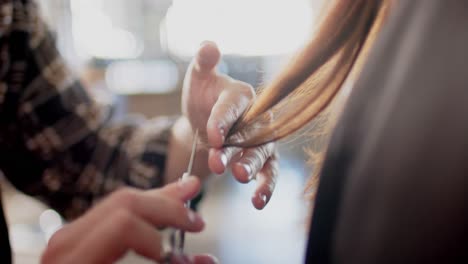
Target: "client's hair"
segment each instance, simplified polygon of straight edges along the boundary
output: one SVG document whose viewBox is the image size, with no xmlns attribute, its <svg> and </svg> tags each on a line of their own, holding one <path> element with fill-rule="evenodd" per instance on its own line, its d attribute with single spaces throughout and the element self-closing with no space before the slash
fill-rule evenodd
<svg viewBox="0 0 468 264">
<path fill-rule="evenodd" d="M 348 77 L 358 73 L 369 49 L 385 18 L 392 0 L 336 0 L 327 7 L 327 11 L 313 37 L 292 59 L 285 69 L 268 85 L 259 91 L 257 99 L 244 114 L 230 131 L 226 146 L 252 147 L 281 139 L 297 131 L 319 115 L 324 109 L 328 109 Z M 323 148 L 320 156 L 312 150 L 310 154 L 314 160 L 316 175 L 319 170 L 320 164 L 318 156 L 323 157 Z M 326 126 L 330 131 L 333 126 L 331 121 L 337 119 L 328 117 Z M 344 101 L 340 99 L 340 104 L 332 104 L 339 106 L 332 111 L 336 113 Z"/>
</svg>

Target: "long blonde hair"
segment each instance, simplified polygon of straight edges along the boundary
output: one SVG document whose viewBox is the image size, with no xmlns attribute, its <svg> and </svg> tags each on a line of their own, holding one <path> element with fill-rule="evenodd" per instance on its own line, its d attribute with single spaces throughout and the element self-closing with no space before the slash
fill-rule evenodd
<svg viewBox="0 0 468 264">
<path fill-rule="evenodd" d="M 226 146 L 252 147 L 281 139 L 292 134 L 310 122 L 326 109 L 328 113 L 326 125 L 322 125 L 320 129 L 330 131 L 334 126 L 336 116 L 340 111 L 345 100 L 334 100 L 347 79 L 358 74 L 370 48 L 386 17 L 392 0 L 336 0 L 327 6 L 327 12 L 321 21 L 315 34 L 293 58 L 283 71 L 269 84 L 261 89 L 256 100 L 233 127 L 229 133 Z M 308 151 L 315 164 L 315 171 L 318 173 L 324 150 L 312 149 Z M 316 180 L 312 179 L 310 185 L 314 185 Z M 318 122 L 324 122 L 319 118 Z M 333 107 L 328 107 L 333 103 Z"/>
</svg>

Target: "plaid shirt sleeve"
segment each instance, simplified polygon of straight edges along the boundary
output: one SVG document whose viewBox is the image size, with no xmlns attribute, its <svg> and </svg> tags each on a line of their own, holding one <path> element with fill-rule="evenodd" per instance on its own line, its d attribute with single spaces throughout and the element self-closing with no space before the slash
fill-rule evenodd
<svg viewBox="0 0 468 264">
<path fill-rule="evenodd" d="M 37 5 L 31 0 L 0 0 L 0 169 L 17 188 L 44 201 L 69 219 L 77 217 L 101 197 L 121 186 L 128 185 L 140 188 L 148 188 L 162 185 L 167 145 L 174 118 L 161 118 L 141 123 L 130 122 L 118 124 L 111 123 L 111 109 L 100 106 L 85 90 L 69 71 L 57 52 L 54 42 L 45 25 L 40 19 Z"/>
</svg>

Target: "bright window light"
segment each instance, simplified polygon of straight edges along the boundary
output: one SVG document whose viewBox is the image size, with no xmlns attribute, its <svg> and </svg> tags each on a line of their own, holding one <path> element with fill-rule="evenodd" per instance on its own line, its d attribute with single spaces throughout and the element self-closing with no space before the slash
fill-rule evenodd
<svg viewBox="0 0 468 264">
<path fill-rule="evenodd" d="M 125 61 L 112 63 L 106 70 L 106 82 L 110 90 L 116 93 L 121 94 L 150 93 L 159 93 L 159 94 L 172 92 L 176 89 L 180 78 L 177 66 L 176 64 L 169 60 L 141 61 L 137 61 Z"/>
<path fill-rule="evenodd" d="M 115 26 L 109 16 L 102 10 L 103 0 L 71 0 L 71 6 L 73 30 L 73 37 L 77 52 L 83 57 L 92 57 L 106 59 L 129 59 L 138 57 L 141 53 L 143 49 L 143 44 L 131 32 Z"/>
<path fill-rule="evenodd" d="M 202 41 L 211 40 L 217 43 L 224 54 L 236 54 L 248 56 L 280 55 L 290 53 L 298 48 L 310 34 L 311 25 L 314 20 L 315 13 L 311 6 L 311 0 L 173 0 L 173 5 L 168 11 L 163 31 L 165 35 L 163 39 L 170 52 L 180 56 L 192 56 L 196 51 Z"/>
</svg>

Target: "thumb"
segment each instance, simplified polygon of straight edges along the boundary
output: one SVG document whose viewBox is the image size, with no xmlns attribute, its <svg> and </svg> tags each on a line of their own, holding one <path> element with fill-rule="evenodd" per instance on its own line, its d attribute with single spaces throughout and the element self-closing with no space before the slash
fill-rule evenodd
<svg viewBox="0 0 468 264">
<path fill-rule="evenodd" d="M 162 188 L 150 190 L 146 192 L 150 194 L 162 193 L 168 196 L 184 202 L 193 198 L 200 192 L 201 186 L 200 180 L 197 177 L 191 176 L 187 177 L 182 177 L 182 179 L 178 181 L 168 184 Z"/>
<path fill-rule="evenodd" d="M 210 41 L 206 41 L 201 44 L 194 61 L 193 69 L 195 74 L 201 75 L 205 75 L 211 73 L 220 60 L 221 56 L 219 49 L 215 43 Z"/>
</svg>

